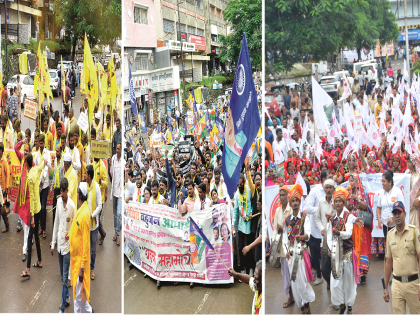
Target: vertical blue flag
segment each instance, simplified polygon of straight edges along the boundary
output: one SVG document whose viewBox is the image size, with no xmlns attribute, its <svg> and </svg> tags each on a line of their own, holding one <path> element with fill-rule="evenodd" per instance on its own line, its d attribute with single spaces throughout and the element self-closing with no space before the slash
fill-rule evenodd
<svg viewBox="0 0 420 315">
<path fill-rule="evenodd" d="M 223 149 L 222 162 L 222 173 L 230 197 L 233 198 L 234 193 L 239 181 L 241 168 L 251 146 L 254 141 L 260 127 L 261 123 L 258 107 L 257 95 L 255 90 L 247 42 L 245 33 L 242 34 L 242 44 L 232 90 L 230 104 L 227 115 L 225 131 L 225 144 Z"/>
<path fill-rule="evenodd" d="M 194 90 L 192 90 L 191 93 L 193 97 L 193 113 L 196 113 L 197 111 L 195 97 Z"/>
<path fill-rule="evenodd" d="M 161 133 L 161 128 L 159 124 L 158 124 L 156 128 L 157 132 L 157 133 Z"/>
<path fill-rule="evenodd" d="M 209 110 L 206 110 L 206 122 L 207 128 L 207 132 L 210 136 L 210 133 L 212 129 L 211 118 L 210 120 L 209 114 Z"/>
<path fill-rule="evenodd" d="M 185 134 L 187 134 L 187 128 L 186 119 L 188 118 L 185 117 L 183 124 L 183 129 L 184 127 Z"/>
<path fill-rule="evenodd" d="M 167 114 L 167 121 L 168 129 L 172 131 L 171 119 L 170 118 L 169 114 Z"/>
<path fill-rule="evenodd" d="M 135 144 L 132 138 L 131 137 L 130 135 L 129 137 L 129 141 L 131 145 L 135 147 Z"/>
<path fill-rule="evenodd" d="M 198 226 L 194 220 L 190 216 L 190 223 L 193 228 L 194 232 L 199 235 L 206 244 L 211 250 L 214 250 L 214 248 L 211 244 L 210 242 L 199 227 Z"/>
<path fill-rule="evenodd" d="M 138 115 L 136 99 L 134 91 L 133 78 L 132 80 L 131 66 L 129 61 L 128 60 L 129 70 L 129 89 L 130 101 L 133 114 L 137 117 Z"/>
</svg>

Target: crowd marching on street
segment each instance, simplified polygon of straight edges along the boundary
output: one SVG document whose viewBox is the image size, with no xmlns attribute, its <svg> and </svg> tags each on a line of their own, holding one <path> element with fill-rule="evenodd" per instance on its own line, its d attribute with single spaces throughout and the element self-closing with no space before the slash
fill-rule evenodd
<svg viewBox="0 0 420 315">
<path fill-rule="evenodd" d="M 202 111 L 194 109 L 194 116 L 176 114 L 175 119 L 168 115 L 164 122 L 153 122 L 146 127 L 140 119 L 140 126 L 136 125 L 125 134 L 128 161 L 125 166 L 125 186 L 124 197 L 125 203 L 145 203 L 151 205 L 157 204 L 175 208 L 181 217 L 188 216 L 193 212 L 202 210 L 225 203 L 230 214 L 222 214 L 220 227 L 216 222 L 211 226 L 215 234 L 215 242 L 220 243 L 232 241 L 234 260 L 233 268 L 229 269 L 229 274 L 245 283 L 249 283 L 255 294 L 253 311 L 258 311 L 262 301 L 262 263 L 262 188 L 262 156 L 259 142 L 261 130 L 242 168 L 235 194 L 230 198 L 227 185 L 223 178 L 222 165 L 223 145 L 229 144 L 228 126 L 231 113 L 229 107 L 230 94 L 227 100 L 215 109 Z M 155 146 L 154 135 L 162 134 L 162 141 Z M 187 153 L 184 146 L 185 140 L 189 141 Z M 161 288 L 161 281 L 157 281 L 157 288 Z M 191 282 L 189 287 L 193 288 L 195 282 Z M 204 122 L 204 129 L 200 126 L 200 122 Z M 135 266 L 130 263 L 130 270 Z"/>
<path fill-rule="evenodd" d="M 24 115 L 23 106 L 21 112 L 21 87 L 18 75 L 16 88 L 2 91 L 2 109 L 0 136 L 0 160 L 1 214 L 4 224 L 3 233 L 10 235 L 16 232 L 11 227 L 14 223 L 7 218 L 14 212 L 19 215 L 16 230 L 22 239 L 22 259 L 26 267 L 19 276 L 24 279 L 30 279 L 38 268 L 44 268 L 45 253 L 41 253 L 40 239 L 50 240 L 51 258 L 57 255 L 62 285 L 61 303 L 56 304 L 62 314 L 73 299 L 75 312 L 93 312 L 90 302 L 90 284 L 95 278 L 95 263 L 97 244 L 102 245 L 106 237 L 103 226 L 105 204 L 110 197 L 113 205 L 115 233 L 112 238 L 116 245 L 120 246 L 122 196 L 122 175 L 124 163 L 121 146 L 122 132 L 119 110 L 121 106 L 115 92 L 111 91 L 112 98 L 107 99 L 99 93 L 100 85 L 91 83 L 97 71 L 89 51 L 87 55 L 85 43 L 84 66 L 85 71 L 80 81 L 80 92 L 87 95 L 80 109 L 87 122 L 87 129 L 75 117 L 75 105 L 73 99 L 75 95 L 76 82 L 74 73 L 65 75 L 61 66 L 62 112 L 54 111 L 47 97 L 47 107 L 43 108 L 44 93 L 52 97 L 48 81 L 48 66 L 38 50 L 34 94 L 39 96 L 35 129 L 21 130 L 21 123 Z M 96 158 L 92 149 L 92 140 L 103 140 L 112 152 L 108 159 Z M 16 179 L 19 187 L 13 187 L 11 177 L 13 173 L 9 155 L 15 153 L 18 160 Z M 112 58 L 107 73 L 103 72 L 111 82 L 105 89 L 116 84 Z M 48 215 L 52 215 L 53 226 L 51 235 L 47 235 L 47 228 L 46 224 Z M 32 253 L 33 246 L 36 246 L 36 256 Z M 47 202 L 52 199 L 52 205 L 47 206 Z M 70 286 L 74 289 L 71 295 L 69 291 Z M 97 98 L 90 98 L 96 92 Z"/>
<path fill-rule="evenodd" d="M 412 313 L 420 313 L 420 287 L 418 281 L 418 259 L 420 255 L 419 221 L 420 191 L 420 128 L 419 111 L 420 81 L 414 73 L 410 80 L 406 65 L 403 71 L 399 70 L 395 81 L 390 79 L 394 71 L 388 63 L 389 69 L 379 66 L 378 83 L 371 80 L 372 76 L 355 73 L 351 78 L 344 75 L 333 100 L 312 77 L 312 90 L 300 90 L 301 99 L 295 90 L 289 91 L 284 87 L 285 103 L 281 117 L 274 116 L 274 112 L 267 113 L 265 128 L 265 187 L 278 186 L 278 206 L 273 216 L 267 219 L 267 224 L 273 227 L 272 235 L 266 239 L 270 266 L 279 268 L 283 279 L 283 287 L 288 299 L 283 308 L 292 307 L 295 303 L 304 315 L 310 313 L 310 306 L 317 298 L 312 286 L 321 285 L 324 281 L 330 293 L 331 303 L 341 314 L 351 312 L 356 300 L 358 287 L 374 279 L 369 279 L 369 269 L 372 256 L 384 259 L 385 272 L 383 284 L 385 302 L 389 302 L 391 290 L 393 313 L 406 313 L 406 303 Z"/>
</svg>

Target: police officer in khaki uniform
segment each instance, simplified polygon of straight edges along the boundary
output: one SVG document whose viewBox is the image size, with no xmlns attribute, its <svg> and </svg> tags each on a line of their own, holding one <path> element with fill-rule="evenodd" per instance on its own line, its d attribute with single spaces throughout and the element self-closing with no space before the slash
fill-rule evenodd
<svg viewBox="0 0 420 315">
<path fill-rule="evenodd" d="M 388 286 L 392 270 L 393 275 L 393 279 L 391 288 L 392 292 L 392 300 L 393 310 L 395 314 L 406 314 L 406 305 L 407 303 L 412 314 L 420 314 L 420 291 L 418 257 L 420 260 L 420 238 L 419 231 L 416 227 L 405 222 L 406 214 L 404 204 L 400 201 L 396 201 L 393 206 L 393 219 L 396 226 L 388 232 L 386 246 L 385 290 L 383 296 L 386 302 L 390 301 Z"/>
</svg>

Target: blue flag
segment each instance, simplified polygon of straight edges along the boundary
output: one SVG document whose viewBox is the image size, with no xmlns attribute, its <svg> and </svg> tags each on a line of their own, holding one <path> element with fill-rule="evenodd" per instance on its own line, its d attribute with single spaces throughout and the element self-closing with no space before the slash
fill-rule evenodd
<svg viewBox="0 0 420 315">
<path fill-rule="evenodd" d="M 245 33 L 243 33 L 242 40 L 242 44 L 233 85 L 230 103 L 228 110 L 226 122 L 224 143 L 222 159 L 222 173 L 230 197 L 233 198 L 240 176 L 240 171 L 249 150 L 259 130 L 261 123 L 258 107 L 257 94 L 255 90 L 247 42 Z"/>
<path fill-rule="evenodd" d="M 132 77 L 131 68 L 130 62 L 128 62 L 129 68 L 129 90 L 130 100 L 132 111 L 135 117 L 139 116 L 138 115 L 136 99 L 134 89 L 133 81 Z"/>
<path fill-rule="evenodd" d="M 223 139 L 224 135 L 224 125 L 220 118 L 219 118 L 217 114 L 215 117 L 215 121 L 217 128 L 219 130 L 219 134 Z"/>
<path fill-rule="evenodd" d="M 197 233 L 211 250 L 214 250 L 214 248 L 211 244 L 210 242 L 199 227 L 198 226 L 194 220 L 193 220 L 191 216 L 190 217 L 190 223 L 195 233 Z"/>
<path fill-rule="evenodd" d="M 129 137 L 129 141 L 131 145 L 135 147 L 135 144 L 132 138 L 131 137 L 130 135 Z"/>
<path fill-rule="evenodd" d="M 184 129 L 186 135 L 187 133 L 187 128 L 186 119 L 188 118 L 185 118 L 183 123 L 183 127 Z"/>
<path fill-rule="evenodd" d="M 161 133 L 161 129 L 160 125 L 157 125 L 156 130 L 157 128 L 157 133 Z"/>
<path fill-rule="evenodd" d="M 209 135 L 212 129 L 212 127 L 211 120 L 209 114 L 209 110 L 206 110 L 206 120 L 207 128 L 207 132 Z"/>
</svg>

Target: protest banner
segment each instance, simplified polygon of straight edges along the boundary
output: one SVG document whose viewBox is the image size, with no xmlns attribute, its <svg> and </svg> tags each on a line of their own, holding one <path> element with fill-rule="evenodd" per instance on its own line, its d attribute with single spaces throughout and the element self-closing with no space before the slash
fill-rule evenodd
<svg viewBox="0 0 420 315">
<path fill-rule="evenodd" d="M 9 178 L 9 185 L 10 187 L 8 197 L 12 202 L 15 202 L 18 194 L 19 185 L 21 180 L 21 163 L 18 158 L 15 151 L 10 149 L 5 149 L 4 155 L 6 159 L 9 166 L 10 177 Z M 56 152 L 50 152 L 51 163 L 51 167 L 49 171 L 50 188 L 51 188 L 51 184 L 53 179 L 54 168 L 54 164 Z M 53 189 L 50 189 L 47 199 L 47 208 L 52 208 L 54 194 Z M 31 153 L 35 157 L 36 153 Z"/>
<path fill-rule="evenodd" d="M 180 154 L 188 154 L 190 153 L 191 145 L 190 141 L 180 141 L 178 145 L 178 150 Z"/>
<path fill-rule="evenodd" d="M 356 134 L 361 135 L 362 133 L 362 129 L 364 132 L 364 127 L 362 123 L 362 115 L 360 114 L 356 114 L 355 117 L 354 125 L 354 129 Z"/>
<path fill-rule="evenodd" d="M 164 159 L 169 158 L 167 159 L 172 159 L 174 150 L 174 146 L 172 145 L 163 145 L 160 150 L 160 152 L 162 156 Z M 168 151 L 168 157 L 165 156 L 165 152 L 166 148 Z"/>
<path fill-rule="evenodd" d="M 159 182 L 162 177 L 166 179 L 167 181 L 168 179 L 166 173 L 159 168 L 157 168 L 156 175 L 156 180 Z"/>
<path fill-rule="evenodd" d="M 79 118 L 77 122 L 77 125 L 86 133 L 89 127 L 89 124 L 87 115 L 83 112 L 81 112 L 79 116 Z"/>
<path fill-rule="evenodd" d="M 179 169 L 183 174 L 184 177 L 187 173 L 189 173 L 191 166 L 191 160 L 189 159 L 184 161 L 179 164 Z"/>
<path fill-rule="evenodd" d="M 130 202 L 124 205 L 124 212 L 123 219 L 125 239 L 124 246 L 124 252 L 132 264 L 154 279 L 161 281 L 190 282 L 214 284 L 222 284 L 233 283 L 233 279 L 229 275 L 225 266 L 214 251 L 210 249 L 190 225 L 190 216 L 191 216 L 223 260 L 228 268 L 233 268 L 232 242 L 230 224 L 230 214 L 225 203 L 196 212 L 189 213 L 184 217 L 179 214 L 178 209 L 172 208 L 162 205 L 151 205 L 134 202 Z M 212 218 L 217 212 L 217 219 Z"/>
<path fill-rule="evenodd" d="M 184 138 L 186 141 L 190 141 L 191 145 L 195 144 L 194 143 L 194 136 L 192 135 L 185 135 Z"/>
<path fill-rule="evenodd" d="M 94 158 L 107 159 L 111 156 L 110 155 L 109 141 L 105 140 L 101 141 L 102 140 L 91 140 L 91 156 Z"/>
<path fill-rule="evenodd" d="M 150 146 L 154 148 L 158 148 L 162 146 L 163 145 L 162 138 L 162 134 L 160 133 L 156 133 L 158 134 L 152 134 L 151 137 L 151 141 Z"/>
<path fill-rule="evenodd" d="M 27 118 L 35 121 L 37 116 L 37 109 L 38 105 L 36 101 L 26 98 L 25 101 L 24 108 L 25 106 L 24 117 L 26 117 Z"/>
<path fill-rule="evenodd" d="M 381 180 L 383 174 L 378 173 L 376 174 L 361 174 L 359 175 L 362 182 L 365 187 L 372 206 L 373 216 L 374 216 L 373 225 L 372 237 L 377 237 L 379 238 L 384 237 L 382 229 L 378 225 L 378 219 L 376 214 L 376 210 L 378 201 L 378 196 L 383 189 Z M 270 186 L 265 188 L 265 202 L 264 207 L 268 233 L 271 239 L 273 231 L 274 217 L 280 201 L 279 196 L 279 186 Z M 404 198 L 403 202 L 406 210 L 406 222 L 409 223 L 410 205 L 410 174 L 394 174 L 394 185 L 401 189 Z M 339 186 L 348 187 L 348 181 Z M 304 204 L 301 208 L 305 209 Z"/>
</svg>

